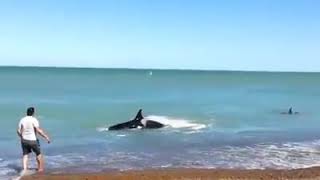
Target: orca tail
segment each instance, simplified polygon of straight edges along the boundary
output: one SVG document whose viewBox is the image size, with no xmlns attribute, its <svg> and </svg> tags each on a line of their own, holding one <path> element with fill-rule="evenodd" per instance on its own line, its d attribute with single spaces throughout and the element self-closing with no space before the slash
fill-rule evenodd
<svg viewBox="0 0 320 180">
<path fill-rule="evenodd" d="M 140 109 L 137 114 L 134 120 L 140 120 L 144 118 L 142 114 L 142 109 Z"/>
</svg>

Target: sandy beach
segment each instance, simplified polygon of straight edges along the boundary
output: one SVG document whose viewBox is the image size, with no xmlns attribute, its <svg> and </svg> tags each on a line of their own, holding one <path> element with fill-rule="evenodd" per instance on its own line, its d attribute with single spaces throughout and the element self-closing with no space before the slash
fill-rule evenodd
<svg viewBox="0 0 320 180">
<path fill-rule="evenodd" d="M 243 179 L 257 179 L 262 180 L 279 179 L 320 179 L 320 167 L 313 167 L 311 168 L 288 170 L 246 170 L 224 169 L 157 169 L 143 170 L 133 171 L 113 172 L 89 174 L 84 173 L 82 174 L 40 174 L 22 178 L 24 180 L 78 180 L 92 180 L 115 179 L 123 180 L 140 179 L 164 180 L 171 179 L 224 179 L 228 180 Z"/>
</svg>

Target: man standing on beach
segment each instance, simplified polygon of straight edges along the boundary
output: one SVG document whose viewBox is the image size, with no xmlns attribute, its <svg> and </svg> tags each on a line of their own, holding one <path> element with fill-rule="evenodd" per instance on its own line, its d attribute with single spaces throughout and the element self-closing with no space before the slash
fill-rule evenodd
<svg viewBox="0 0 320 180">
<path fill-rule="evenodd" d="M 41 129 L 39 125 L 39 121 L 34 117 L 35 109 L 36 108 L 30 107 L 27 110 L 27 116 L 21 119 L 19 123 L 17 132 L 19 136 L 21 139 L 21 143 L 23 154 L 22 165 L 23 163 L 23 169 L 25 172 L 28 168 L 28 155 L 32 152 L 36 153 L 36 158 L 38 166 L 38 172 L 42 172 L 44 170 L 43 159 L 40 149 L 40 146 L 39 141 L 36 135 L 38 134 L 40 135 L 47 140 L 48 143 L 50 143 L 50 139 L 46 133 Z"/>
</svg>

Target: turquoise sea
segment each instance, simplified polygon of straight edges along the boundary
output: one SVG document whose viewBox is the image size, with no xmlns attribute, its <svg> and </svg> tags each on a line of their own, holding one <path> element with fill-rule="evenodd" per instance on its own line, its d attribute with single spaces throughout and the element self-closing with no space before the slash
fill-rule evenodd
<svg viewBox="0 0 320 180">
<path fill-rule="evenodd" d="M 320 73 L 285 73 L 261 72 L 158 70 L 98 69 L 0 67 L 0 179 L 10 178 L 17 175 L 20 168 L 21 148 L 16 132 L 18 121 L 23 117 L 28 106 L 34 106 L 41 126 L 49 133 L 52 139 L 52 144 L 40 143 L 45 156 L 47 171 L 55 173 L 72 171 L 87 172 L 96 172 L 117 169 L 121 170 L 172 167 L 257 169 L 272 168 L 284 169 L 301 168 L 320 165 Z M 128 121 L 134 117 L 139 108 L 142 108 L 145 116 L 166 124 L 166 128 L 153 130 L 142 130 L 107 131 L 107 127 L 117 123 Z M 299 111 L 299 115 L 286 115 L 280 113 L 286 111 L 292 106 L 294 111 Z M 30 167 L 36 167 L 34 157 Z"/>
</svg>

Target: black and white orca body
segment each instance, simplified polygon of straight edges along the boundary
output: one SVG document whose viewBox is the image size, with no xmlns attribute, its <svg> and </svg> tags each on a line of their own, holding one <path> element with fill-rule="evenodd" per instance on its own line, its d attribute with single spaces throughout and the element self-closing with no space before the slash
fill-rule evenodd
<svg viewBox="0 0 320 180">
<path fill-rule="evenodd" d="M 165 126 L 163 124 L 156 121 L 151 120 L 147 119 L 144 118 L 142 114 L 142 109 L 140 109 L 137 114 L 135 118 L 133 120 L 126 122 L 114 125 L 108 128 L 108 130 L 117 130 L 128 129 L 139 128 L 154 129 L 161 128 Z"/>
</svg>

